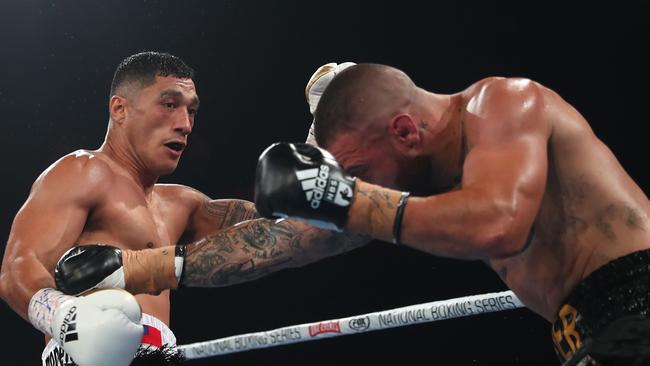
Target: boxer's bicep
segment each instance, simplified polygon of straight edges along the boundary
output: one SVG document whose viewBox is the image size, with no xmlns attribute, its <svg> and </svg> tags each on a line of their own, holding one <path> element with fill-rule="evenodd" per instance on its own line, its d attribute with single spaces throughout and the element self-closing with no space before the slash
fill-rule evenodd
<svg viewBox="0 0 650 366">
<path fill-rule="evenodd" d="M 410 246 L 437 255 L 468 259 L 480 259 L 506 257 L 519 252 L 524 248 L 528 234 L 539 207 L 544 190 L 546 178 L 546 151 L 544 139 L 533 137 L 503 143 L 492 146 L 475 146 L 466 158 L 461 189 L 424 198 L 412 197 L 406 205 L 402 226 L 402 241 Z"/>
<path fill-rule="evenodd" d="M 312 227 L 302 222 L 287 220 L 254 219 L 219 231 L 195 243 L 187 245 L 182 284 L 186 286 L 196 286 L 213 287 L 226 286 L 256 279 L 285 268 L 299 267 L 326 257 L 342 253 L 367 243 L 367 239 L 359 236 L 345 235 Z"/>
<path fill-rule="evenodd" d="M 475 191 L 488 196 L 493 205 L 501 208 L 505 215 L 508 222 L 505 240 L 514 243 L 525 243 L 528 234 L 539 208 L 546 184 L 547 166 L 547 140 L 544 134 L 526 134 L 515 138 L 511 141 L 504 141 L 493 145 L 477 146 L 467 157 L 464 168 L 462 190 Z"/>
<path fill-rule="evenodd" d="M 466 158 L 463 168 L 462 189 L 488 194 L 495 206 L 502 208 L 509 215 L 508 219 L 512 220 L 508 225 L 507 240 L 517 243 L 524 243 L 539 208 L 546 184 L 547 164 L 547 147 L 550 134 L 550 124 L 544 116 L 544 99 L 541 93 L 542 87 L 536 83 L 527 79 L 498 79 L 485 89 L 482 103 L 478 102 L 474 111 L 476 116 L 467 128 L 468 138 L 473 145 Z"/>
<path fill-rule="evenodd" d="M 254 203 L 245 200 L 233 199 L 222 199 L 212 200 L 203 195 L 204 198 L 200 200 L 195 211 L 191 216 L 187 231 L 191 233 L 190 242 L 203 238 L 220 230 L 248 220 L 259 218 Z"/>
<path fill-rule="evenodd" d="M 3 296 L 14 310 L 25 318 L 27 305 L 34 292 L 43 287 L 54 287 L 52 272 L 57 259 L 77 241 L 84 227 L 93 202 L 99 197 L 105 183 L 97 180 L 103 175 L 102 168 L 88 167 L 85 162 L 68 161 L 64 159 L 41 176 L 34 185 L 29 197 L 17 214 L 12 225 L 3 261 L 0 283 Z"/>
</svg>

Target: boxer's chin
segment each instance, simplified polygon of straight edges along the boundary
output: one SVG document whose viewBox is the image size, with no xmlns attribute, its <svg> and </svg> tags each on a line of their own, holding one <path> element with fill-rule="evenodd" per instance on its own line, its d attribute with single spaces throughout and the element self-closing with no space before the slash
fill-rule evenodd
<svg viewBox="0 0 650 366">
<path fill-rule="evenodd" d="M 158 171 L 158 175 L 162 175 L 160 176 L 172 174 L 177 168 L 178 166 L 178 161 L 174 162 L 170 162 L 163 165 L 159 167 Z"/>
</svg>

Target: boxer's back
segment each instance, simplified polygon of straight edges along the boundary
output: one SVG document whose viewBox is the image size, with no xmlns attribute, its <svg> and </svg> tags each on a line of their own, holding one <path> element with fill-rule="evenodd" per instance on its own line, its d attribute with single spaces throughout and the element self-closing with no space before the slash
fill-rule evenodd
<svg viewBox="0 0 650 366">
<path fill-rule="evenodd" d="M 555 319 L 557 309 L 576 284 L 596 269 L 614 259 L 638 250 L 650 248 L 650 206 L 647 198 L 640 188 L 627 174 L 611 151 L 596 137 L 585 119 L 573 108 L 555 93 L 540 86 L 540 96 L 545 106 L 539 109 L 539 117 L 552 125 L 548 146 L 548 169 L 546 189 L 534 227 L 534 237 L 529 247 L 518 255 L 502 260 L 491 261 L 493 268 L 499 272 L 504 280 L 530 307 L 550 320 Z"/>
</svg>

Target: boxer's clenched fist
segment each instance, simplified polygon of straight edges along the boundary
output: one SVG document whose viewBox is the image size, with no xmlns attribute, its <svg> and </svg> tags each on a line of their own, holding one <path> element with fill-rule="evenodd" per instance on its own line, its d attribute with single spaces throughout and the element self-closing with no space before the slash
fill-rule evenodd
<svg viewBox="0 0 650 366">
<path fill-rule="evenodd" d="M 263 216 L 268 218 L 291 217 L 305 220 L 314 226 L 326 229 L 342 230 L 347 220 L 349 207 L 354 193 L 355 178 L 346 174 L 330 153 L 323 149 L 307 144 L 277 143 L 266 149 L 259 158 L 255 188 L 255 201 L 258 212 Z"/>
<path fill-rule="evenodd" d="M 143 327 L 140 323 L 141 309 L 134 296 L 123 290 L 113 289 L 99 290 L 82 297 L 67 296 L 53 289 L 41 289 L 33 297 L 30 303 L 30 319 L 35 326 L 53 337 L 78 366 L 125 366 L 130 364 L 139 346 L 143 333 Z M 48 303 L 57 305 L 47 307 Z"/>
<path fill-rule="evenodd" d="M 306 85 L 305 94 L 312 116 L 314 114 L 321 97 L 326 88 L 336 75 L 351 66 L 357 65 L 352 62 L 345 62 L 340 64 L 330 63 L 320 66 L 313 74 Z M 310 127 L 306 142 L 313 145 L 317 145 L 315 139 L 313 122 Z"/>
</svg>

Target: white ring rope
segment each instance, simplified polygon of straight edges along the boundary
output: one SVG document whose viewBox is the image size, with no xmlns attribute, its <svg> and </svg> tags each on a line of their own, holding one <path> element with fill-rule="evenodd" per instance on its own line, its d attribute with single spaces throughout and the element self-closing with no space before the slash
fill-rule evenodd
<svg viewBox="0 0 650 366">
<path fill-rule="evenodd" d="M 184 355 L 185 359 L 196 359 L 223 355 L 233 353 L 315 340 L 330 337 L 361 333 L 383 329 L 406 326 L 416 324 L 520 308 L 525 306 L 512 291 L 499 292 L 475 295 L 414 305 L 343 318 L 283 327 L 272 330 L 236 335 L 224 338 L 178 346 L 179 351 Z"/>
</svg>

